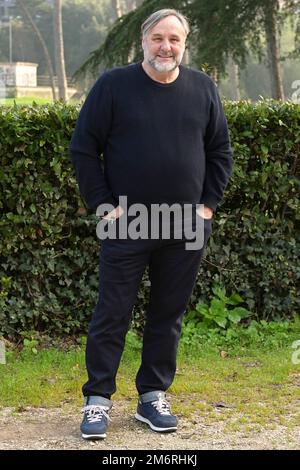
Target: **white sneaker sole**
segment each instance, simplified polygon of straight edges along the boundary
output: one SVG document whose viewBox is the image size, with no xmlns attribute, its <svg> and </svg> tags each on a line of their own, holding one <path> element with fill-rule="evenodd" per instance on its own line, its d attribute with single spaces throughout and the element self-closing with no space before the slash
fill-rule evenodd
<svg viewBox="0 0 300 470">
<path fill-rule="evenodd" d="M 83 434 L 82 432 L 82 438 L 88 440 L 98 440 L 106 438 L 106 433 L 102 434 L 96 434 L 92 435 L 88 434 Z"/>
<path fill-rule="evenodd" d="M 177 430 L 177 426 L 170 427 L 164 428 L 154 426 L 151 422 L 151 421 L 141 415 L 137 413 L 134 415 L 137 420 L 138 420 L 149 425 L 151 429 L 157 432 L 173 432 Z"/>
</svg>

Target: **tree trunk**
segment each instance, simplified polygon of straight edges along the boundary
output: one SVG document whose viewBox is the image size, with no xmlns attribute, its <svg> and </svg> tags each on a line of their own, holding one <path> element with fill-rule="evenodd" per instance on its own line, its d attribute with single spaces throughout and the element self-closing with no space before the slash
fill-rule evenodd
<svg viewBox="0 0 300 470">
<path fill-rule="evenodd" d="M 270 73 L 272 98 L 277 99 L 284 99 L 284 96 L 280 64 L 279 31 L 277 20 L 278 18 L 279 5 L 278 1 L 270 0 L 266 4 L 264 11 L 265 35 L 266 33 L 267 48 L 268 66 Z"/>
<path fill-rule="evenodd" d="M 46 44 L 40 31 L 33 19 L 28 9 L 25 5 L 23 0 L 18 0 L 18 3 L 21 9 L 31 25 L 39 40 L 43 50 L 45 57 L 51 84 L 52 94 L 53 100 L 57 99 L 56 98 L 55 81 L 51 58 Z"/>
<path fill-rule="evenodd" d="M 113 5 L 115 13 L 116 19 L 120 18 L 125 13 L 124 10 L 124 5 L 123 0 L 113 0 Z"/>
<path fill-rule="evenodd" d="M 113 0 L 113 5 L 115 13 L 116 19 L 120 18 L 127 13 L 135 9 L 137 5 L 136 0 Z M 135 51 L 133 46 L 128 56 L 127 62 L 128 64 L 132 62 L 135 55 Z"/>
<path fill-rule="evenodd" d="M 137 8 L 136 0 L 123 0 L 124 4 L 124 6 L 125 12 L 124 10 L 123 14 L 130 11 L 131 11 Z"/>
<path fill-rule="evenodd" d="M 62 24 L 62 0 L 54 0 L 54 34 L 55 50 L 56 68 L 58 81 L 59 97 L 62 101 L 67 101 L 67 84 L 65 68 L 64 50 L 64 46 Z"/>
<path fill-rule="evenodd" d="M 218 69 L 214 67 L 211 72 L 211 77 L 215 83 L 217 87 L 218 86 L 220 85 L 220 75 Z"/>
<path fill-rule="evenodd" d="M 232 99 L 236 101 L 237 101 L 241 99 L 240 85 L 240 80 L 239 67 L 234 61 L 232 57 L 233 56 L 230 56 L 228 66 L 229 64 L 229 76 L 230 82 L 232 86 Z"/>
<path fill-rule="evenodd" d="M 183 56 L 182 63 L 184 65 L 189 66 L 190 64 L 190 52 L 188 48 L 186 48 Z"/>
</svg>

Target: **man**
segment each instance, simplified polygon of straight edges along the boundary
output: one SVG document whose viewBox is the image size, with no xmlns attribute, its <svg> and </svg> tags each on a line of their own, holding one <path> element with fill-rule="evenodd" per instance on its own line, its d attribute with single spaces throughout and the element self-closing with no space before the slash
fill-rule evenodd
<svg viewBox="0 0 300 470">
<path fill-rule="evenodd" d="M 150 209 L 155 204 L 190 204 L 197 209 L 197 218 L 204 221 L 204 244 L 200 249 L 186 250 L 184 237 L 180 239 L 104 239 L 101 244 L 99 297 L 89 329 L 86 353 L 88 380 L 82 389 L 85 398 L 84 415 L 81 430 L 84 439 L 100 439 L 106 437 L 112 395 L 116 389 L 115 381 L 133 308 L 142 276 L 148 265 L 151 288 L 143 339 L 142 363 L 136 377 L 136 385 L 139 396 L 136 418 L 149 425 L 153 431 L 168 432 L 177 430 L 177 419 L 172 413 L 165 393 L 173 381 L 176 369 L 176 356 L 183 315 L 192 292 L 205 246 L 211 232 L 211 222 L 214 211 L 221 200 L 231 172 L 232 157 L 226 121 L 215 84 L 205 73 L 180 66 L 189 29 L 186 18 L 174 10 L 165 9 L 153 13 L 142 25 L 143 62 L 107 71 L 96 82 L 81 110 L 70 146 L 70 150 L 81 192 L 88 205 L 94 209 L 106 203 L 112 204 L 110 211 L 103 216 L 102 222 L 121 224 L 124 208 L 118 203 L 119 197 L 126 196 L 129 206 L 140 202 Z M 99 157 L 100 153 L 104 158 L 104 172 Z"/>
</svg>

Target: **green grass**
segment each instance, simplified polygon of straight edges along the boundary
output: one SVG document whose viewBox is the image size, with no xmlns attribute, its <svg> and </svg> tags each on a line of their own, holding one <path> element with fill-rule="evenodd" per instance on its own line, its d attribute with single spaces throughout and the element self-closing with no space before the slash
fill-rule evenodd
<svg viewBox="0 0 300 470">
<path fill-rule="evenodd" d="M 299 407 L 300 397 L 300 365 L 292 364 L 291 357 L 293 351 L 291 345 L 294 337 L 289 344 L 274 348 L 255 345 L 247 349 L 239 347 L 228 349 L 225 358 L 220 353 L 220 348 L 204 344 L 190 350 L 185 346 L 180 346 L 177 373 L 172 386 L 169 391 L 173 398 L 174 412 L 192 419 L 201 416 L 207 423 L 226 419 L 226 430 L 244 429 L 252 431 L 262 426 L 274 426 L 279 424 L 291 428 L 299 425 L 300 419 Z M 81 386 L 86 380 L 84 345 L 74 346 L 67 351 L 50 348 L 36 350 L 29 342 L 22 352 L 8 351 L 7 365 L 0 365 L 1 380 L 0 387 L 0 406 L 9 406 L 21 411 L 24 406 L 49 407 L 65 405 L 75 408 L 82 405 Z M 140 361 L 140 346 L 133 334 L 130 333 L 117 377 L 118 392 L 113 396 L 114 400 L 137 397 L 134 382 Z M 128 406 L 135 408 L 135 399 Z M 223 407 L 215 406 L 221 402 Z"/>
<path fill-rule="evenodd" d="M 38 105 L 42 105 L 54 103 L 52 99 L 48 98 L 36 97 L 23 97 L 21 98 L 11 98 L 1 99 L 0 102 L 0 106 L 6 106 L 23 105 L 32 105 L 34 102 Z M 82 103 L 82 99 L 80 100 L 76 100 L 72 99 L 68 101 L 69 104 L 73 104 L 73 105 L 77 104 Z"/>
<path fill-rule="evenodd" d="M 231 415 L 237 423 L 268 425 L 277 423 L 284 424 L 289 426 L 299 424 L 300 420 L 300 414 L 298 410 L 298 403 L 300 399 L 299 383 L 300 379 L 300 367 L 291 363 L 291 348 L 286 347 L 279 350 L 273 351 L 255 349 L 251 351 L 245 351 L 243 355 L 239 354 L 223 358 L 215 353 L 199 353 L 197 360 L 186 361 L 184 357 L 180 356 L 179 367 L 181 374 L 174 383 L 173 390 L 176 395 L 185 393 L 189 396 L 193 395 L 198 402 L 207 418 L 213 419 L 220 415 L 220 410 L 213 409 L 212 404 L 223 402 L 228 408 L 221 408 L 226 415 Z M 195 409 L 194 400 L 190 400 L 190 406 L 185 406 L 185 415 L 192 415 Z M 234 423 L 230 422 L 230 426 Z"/>
<path fill-rule="evenodd" d="M 34 102 L 41 105 L 51 103 L 53 102 L 53 100 L 49 98 L 33 97 L 23 97 L 21 98 L 9 98 L 3 99 L 0 101 L 0 105 L 9 106 L 13 106 L 14 104 L 21 105 L 30 105 Z"/>
</svg>

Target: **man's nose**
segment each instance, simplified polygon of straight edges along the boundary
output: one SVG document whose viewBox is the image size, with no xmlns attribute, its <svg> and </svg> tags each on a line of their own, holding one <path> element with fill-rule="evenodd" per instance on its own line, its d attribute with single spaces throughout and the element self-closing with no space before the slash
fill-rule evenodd
<svg viewBox="0 0 300 470">
<path fill-rule="evenodd" d="M 164 40 L 161 44 L 161 49 L 165 51 L 169 51 L 171 48 L 170 42 L 168 40 Z"/>
</svg>

